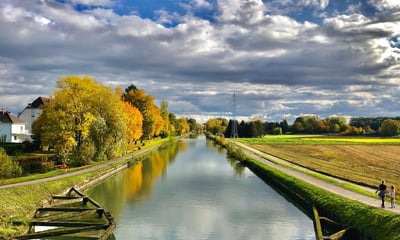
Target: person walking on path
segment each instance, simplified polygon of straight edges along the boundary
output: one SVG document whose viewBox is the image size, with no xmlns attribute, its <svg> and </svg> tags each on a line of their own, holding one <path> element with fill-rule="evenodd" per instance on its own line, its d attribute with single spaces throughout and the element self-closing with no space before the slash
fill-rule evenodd
<svg viewBox="0 0 400 240">
<path fill-rule="evenodd" d="M 382 200 L 381 205 L 382 208 L 385 208 L 384 201 L 386 193 L 386 188 L 387 188 L 384 181 L 383 179 L 377 190 L 376 191 L 381 199 Z"/>
<path fill-rule="evenodd" d="M 395 206 L 394 202 L 395 196 L 395 190 L 394 185 L 391 185 L 391 187 L 389 193 L 390 200 L 391 204 L 391 208 L 394 208 Z"/>
</svg>

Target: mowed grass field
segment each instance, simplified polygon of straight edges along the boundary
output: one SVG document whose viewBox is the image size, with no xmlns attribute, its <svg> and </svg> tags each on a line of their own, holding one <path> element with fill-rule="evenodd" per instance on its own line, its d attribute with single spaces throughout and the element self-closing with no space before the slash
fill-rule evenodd
<svg viewBox="0 0 400 240">
<path fill-rule="evenodd" d="M 394 138 L 347 137 L 315 136 L 309 135 L 282 135 L 280 136 L 268 136 L 263 138 L 245 139 L 239 139 L 237 140 L 259 150 L 276 156 L 316 171 L 348 180 L 368 186 L 376 187 L 380 184 L 381 180 L 385 180 L 388 187 L 393 184 L 400 194 L 400 138 Z M 399 193 L 396 198 L 400 199 Z"/>
</svg>

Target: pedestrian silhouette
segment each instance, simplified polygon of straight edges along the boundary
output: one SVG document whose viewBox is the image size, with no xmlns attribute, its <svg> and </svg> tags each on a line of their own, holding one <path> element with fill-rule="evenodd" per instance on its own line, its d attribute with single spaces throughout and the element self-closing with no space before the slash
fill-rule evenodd
<svg viewBox="0 0 400 240">
<path fill-rule="evenodd" d="M 395 190 L 394 185 L 391 185 L 391 187 L 389 193 L 390 200 L 391 204 L 391 208 L 394 208 L 395 206 L 394 202 L 395 198 Z"/>
<path fill-rule="evenodd" d="M 381 201 L 381 207 L 384 208 L 385 208 L 384 201 L 386 193 L 386 188 L 387 188 L 383 179 L 380 185 L 379 185 L 377 190 L 376 191 L 381 199 L 382 203 Z"/>
</svg>

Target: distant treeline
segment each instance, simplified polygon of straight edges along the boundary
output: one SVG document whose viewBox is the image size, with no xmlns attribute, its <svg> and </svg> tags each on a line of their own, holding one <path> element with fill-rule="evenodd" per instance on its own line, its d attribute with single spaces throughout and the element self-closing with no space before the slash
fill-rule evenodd
<svg viewBox="0 0 400 240">
<path fill-rule="evenodd" d="M 357 136 L 357 135 L 386 136 L 396 136 L 400 134 L 400 117 L 359 117 L 351 118 L 349 122 L 345 117 L 330 117 L 322 119 L 317 116 L 307 116 L 309 115 L 297 117 L 291 126 L 285 119 L 280 122 L 265 122 L 258 118 L 254 118 L 248 122 L 242 121 L 240 123 L 236 120 L 229 120 L 222 118 L 211 119 L 206 122 L 206 130 L 214 134 L 222 134 L 226 137 L 232 137 L 236 134 L 233 130 L 235 124 L 237 131 L 238 137 L 252 138 L 253 137 L 261 137 L 267 134 L 272 134 L 277 135 L 290 133 L 295 134 L 333 134 Z"/>
</svg>

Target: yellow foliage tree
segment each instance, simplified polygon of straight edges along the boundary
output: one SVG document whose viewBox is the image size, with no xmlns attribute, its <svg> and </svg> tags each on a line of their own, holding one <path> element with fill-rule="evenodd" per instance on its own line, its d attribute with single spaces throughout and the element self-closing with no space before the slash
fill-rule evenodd
<svg viewBox="0 0 400 240">
<path fill-rule="evenodd" d="M 164 120 L 161 115 L 160 112 L 160 111 L 156 105 L 153 105 L 153 109 L 154 123 L 154 133 L 151 135 L 155 136 L 159 136 L 160 135 L 164 128 Z"/>
<path fill-rule="evenodd" d="M 92 78 L 87 76 L 83 77 L 77 76 L 66 76 L 57 81 L 56 89 L 50 99 L 49 104 L 44 107 L 43 112 L 38 120 L 39 122 L 35 128 L 41 137 L 42 144 L 46 145 L 53 146 L 58 153 L 65 158 L 69 153 L 74 153 L 74 159 L 77 165 L 87 164 L 92 158 L 99 159 L 104 159 L 119 155 L 123 152 L 126 128 L 123 112 L 123 104 L 119 96 L 110 89 L 97 82 Z M 88 158 L 82 160 L 82 155 Z"/>
<path fill-rule="evenodd" d="M 125 91 L 124 96 L 123 94 L 123 99 L 139 109 L 143 116 L 143 138 L 148 139 L 160 134 L 163 124 L 158 107 L 154 104 L 154 100 L 152 96 L 146 94 L 144 90 L 138 89 L 134 85 L 130 85 Z M 161 124 L 161 130 L 159 129 Z"/>
<path fill-rule="evenodd" d="M 128 102 L 124 102 L 124 109 L 126 125 L 127 126 L 126 139 L 128 143 L 138 140 L 142 135 L 143 134 L 142 127 L 143 117 L 141 113 L 137 108 L 133 106 Z"/>
<path fill-rule="evenodd" d="M 180 118 L 178 119 L 179 127 L 178 134 L 181 135 L 182 135 L 190 131 L 190 124 L 189 126 L 188 122 L 186 118 Z"/>
</svg>

